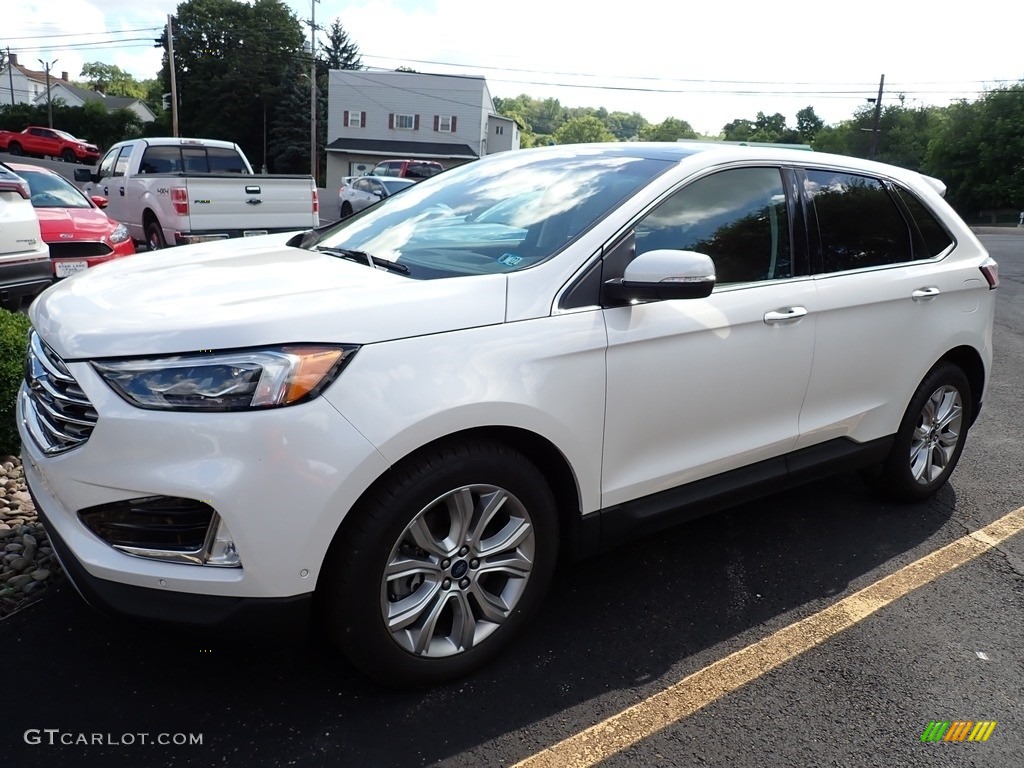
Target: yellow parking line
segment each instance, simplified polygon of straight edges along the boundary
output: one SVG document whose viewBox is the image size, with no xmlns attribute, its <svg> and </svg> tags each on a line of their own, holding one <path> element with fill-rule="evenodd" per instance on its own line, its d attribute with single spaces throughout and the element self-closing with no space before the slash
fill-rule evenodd
<svg viewBox="0 0 1024 768">
<path fill-rule="evenodd" d="M 637 704 L 517 763 L 513 768 L 583 768 L 603 761 L 693 714 L 722 697 L 853 626 L 896 600 L 971 561 L 1024 530 L 1024 506 L 990 524 L 951 543 L 817 613 L 781 629 L 771 635 L 704 668 Z"/>
</svg>

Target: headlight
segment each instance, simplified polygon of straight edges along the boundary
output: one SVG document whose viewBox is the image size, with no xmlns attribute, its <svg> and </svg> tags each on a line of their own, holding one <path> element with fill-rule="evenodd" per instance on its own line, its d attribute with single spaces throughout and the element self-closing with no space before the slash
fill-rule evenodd
<svg viewBox="0 0 1024 768">
<path fill-rule="evenodd" d="M 332 345 L 296 344 L 284 346 L 243 351 L 115 361 L 96 361 L 91 364 L 107 383 L 123 398 L 132 404 L 146 409 L 204 411 L 229 411 L 286 406 L 315 398 L 336 377 L 358 348 L 350 345 Z"/>
<path fill-rule="evenodd" d="M 129 235 L 127 227 L 123 224 L 119 223 L 109 236 L 110 242 L 116 244 L 123 242 L 129 239 Z"/>
</svg>

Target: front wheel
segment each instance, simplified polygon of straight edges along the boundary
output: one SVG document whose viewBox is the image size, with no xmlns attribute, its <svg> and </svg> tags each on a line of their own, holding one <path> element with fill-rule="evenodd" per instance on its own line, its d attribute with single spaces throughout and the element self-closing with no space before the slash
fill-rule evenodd
<svg viewBox="0 0 1024 768">
<path fill-rule="evenodd" d="M 163 249 L 167 247 L 162 229 L 157 221 L 151 221 L 146 228 L 147 247 L 151 251 L 155 251 Z"/>
<path fill-rule="evenodd" d="M 867 477 L 870 483 L 890 497 L 905 501 L 919 501 L 931 497 L 948 479 L 961 455 L 972 418 L 972 402 L 970 385 L 963 371 L 953 363 L 943 362 L 933 368 L 918 387 L 902 420 L 891 453 L 878 471 Z"/>
<path fill-rule="evenodd" d="M 353 510 L 352 527 L 332 545 L 319 595 L 328 633 L 360 670 L 383 684 L 397 687 L 436 684 L 466 675 L 494 657 L 512 639 L 540 603 L 552 577 L 558 549 L 558 524 L 554 499 L 542 474 L 525 456 L 500 443 L 474 441 L 425 452 L 392 469 L 385 481 Z"/>
<path fill-rule="evenodd" d="M 72 149 L 64 149 L 61 156 L 63 161 L 67 163 L 73 163 L 76 161 L 76 157 Z"/>
</svg>

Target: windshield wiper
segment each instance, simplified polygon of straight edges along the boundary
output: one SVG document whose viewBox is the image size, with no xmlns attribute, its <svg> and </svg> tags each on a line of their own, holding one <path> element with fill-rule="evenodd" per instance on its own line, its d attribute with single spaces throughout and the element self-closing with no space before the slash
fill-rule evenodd
<svg viewBox="0 0 1024 768">
<path fill-rule="evenodd" d="M 378 257 L 373 256 L 365 252 L 357 250 L 342 248 L 320 246 L 315 249 L 321 252 L 362 263 L 373 268 L 381 268 L 401 274 L 407 275 L 411 272 L 406 265 L 401 264 Z"/>
</svg>

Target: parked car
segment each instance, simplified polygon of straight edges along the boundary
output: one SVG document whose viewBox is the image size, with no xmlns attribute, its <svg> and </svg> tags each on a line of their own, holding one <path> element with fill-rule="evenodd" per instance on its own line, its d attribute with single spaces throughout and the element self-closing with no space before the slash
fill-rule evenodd
<svg viewBox="0 0 1024 768">
<path fill-rule="evenodd" d="M 361 176 L 359 177 L 346 177 L 339 189 L 339 214 L 341 218 L 347 217 L 407 188 L 416 182 L 411 179 Z"/>
<path fill-rule="evenodd" d="M 907 170 L 859 159 L 793 150 L 705 144 L 619 143 L 550 147 L 491 155 L 407 190 L 333 226 L 251 242 L 211 243 L 170 258 L 129 258 L 52 288 L 33 305 L 27 379 L 17 401 L 26 479 L 65 571 L 88 601 L 123 613 L 200 624 L 262 615 L 262 626 L 300 625 L 311 609 L 360 670 L 389 685 L 432 684 L 467 674 L 495 656 L 527 623 L 547 591 L 558 557 L 590 554 L 643 534 L 828 473 L 859 469 L 887 498 L 926 500 L 950 478 L 983 402 L 990 371 L 997 265 L 941 195 L 942 183 Z M 500 209 L 503 223 L 476 223 L 476 214 L 517 199 L 523 210 Z"/>
<path fill-rule="evenodd" d="M 119 142 L 106 153 L 95 171 L 76 169 L 75 180 L 88 185 L 87 189 L 108 199 L 108 214 L 126 224 L 133 241 L 144 242 L 151 251 L 171 246 L 310 228 L 319 225 L 318 189 L 310 175 L 255 174 L 241 149 L 234 143 L 214 140 L 157 137 Z"/>
<path fill-rule="evenodd" d="M 369 175 L 380 177 L 395 177 L 419 180 L 429 178 L 441 173 L 444 169 L 441 163 L 436 161 L 416 160 L 387 160 L 376 164 L 373 170 Z"/>
<path fill-rule="evenodd" d="M 30 201 L 30 193 L 28 183 L 5 164 L 0 163 L 0 306 L 10 311 L 17 311 L 32 300 L 52 283 L 49 250 L 41 235 L 39 221 Z"/>
<path fill-rule="evenodd" d="M 96 145 L 77 138 L 63 131 L 37 126 L 29 126 L 20 132 L 0 131 L 0 151 L 4 151 L 16 156 L 22 155 L 41 158 L 50 157 L 61 159 L 69 163 L 74 162 L 92 164 L 99 158 L 99 150 Z"/>
<path fill-rule="evenodd" d="M 7 165 L 28 183 L 32 204 L 39 219 L 42 238 L 49 246 L 49 253 L 55 278 L 60 279 L 113 259 L 134 254 L 135 248 L 125 225 L 109 218 L 102 210 L 107 204 L 107 200 L 100 196 L 86 197 L 79 189 L 55 172 L 39 166 L 12 163 Z"/>
</svg>

